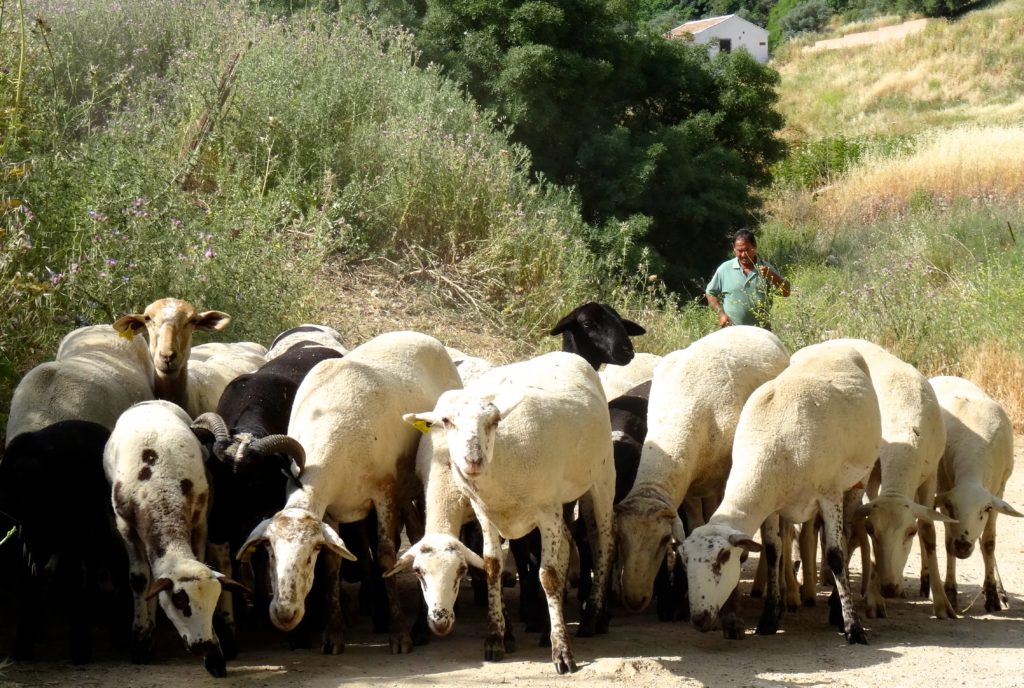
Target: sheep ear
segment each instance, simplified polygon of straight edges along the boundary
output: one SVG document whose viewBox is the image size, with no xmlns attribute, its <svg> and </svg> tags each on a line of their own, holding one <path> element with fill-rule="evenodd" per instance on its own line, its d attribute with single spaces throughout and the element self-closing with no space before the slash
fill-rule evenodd
<svg viewBox="0 0 1024 688">
<path fill-rule="evenodd" d="M 402 417 L 405 422 L 411 425 L 424 434 L 428 433 L 431 429 L 440 419 L 438 415 L 431 411 L 430 412 L 412 413 L 404 414 Z"/>
<path fill-rule="evenodd" d="M 1015 509 L 1008 503 L 999 497 L 993 496 L 992 499 L 992 509 L 998 512 L 1009 516 L 1020 517 L 1024 517 L 1024 515 Z"/>
<path fill-rule="evenodd" d="M 211 311 L 202 312 L 198 314 L 195 326 L 197 330 L 210 331 L 218 331 L 222 330 L 230 323 L 232 318 L 229 314 L 219 311 Z"/>
<path fill-rule="evenodd" d="M 483 570 L 485 569 L 484 560 L 475 552 L 467 546 L 463 542 L 459 541 L 459 545 L 464 558 L 468 564 L 478 569 Z"/>
<path fill-rule="evenodd" d="M 646 329 L 637 323 L 622 318 L 622 323 L 628 336 L 638 336 L 646 334 Z"/>
<path fill-rule="evenodd" d="M 761 544 L 755 541 L 743 533 L 733 533 L 728 536 L 728 541 L 732 546 L 741 548 L 749 552 L 759 552 L 763 549 Z"/>
<path fill-rule="evenodd" d="M 214 574 L 224 590 L 235 591 L 248 595 L 252 595 L 253 594 L 251 590 L 241 583 L 225 575 L 215 571 Z"/>
<path fill-rule="evenodd" d="M 672 526 L 672 534 L 674 539 L 679 543 L 681 543 L 685 540 L 686 536 L 684 524 L 678 514 L 676 512 Z"/>
<path fill-rule="evenodd" d="M 168 578 L 159 578 L 152 583 L 146 593 L 145 599 L 149 600 L 158 595 L 160 592 L 170 590 L 173 588 L 173 581 Z"/>
<path fill-rule="evenodd" d="M 418 544 L 410 547 L 397 561 L 390 569 L 383 573 L 384 578 L 392 577 L 398 573 L 411 567 L 415 557 L 419 551 Z"/>
<path fill-rule="evenodd" d="M 549 336 L 554 336 L 560 334 L 568 328 L 572 323 L 576 321 L 577 313 L 579 309 L 574 309 L 573 311 L 562 318 L 549 332 Z"/>
<path fill-rule="evenodd" d="M 956 523 L 956 520 L 930 508 L 915 503 L 911 505 L 911 511 L 917 519 L 933 522 L 952 523 Z"/>
<path fill-rule="evenodd" d="M 495 397 L 491 402 L 498 411 L 499 420 L 505 418 L 523 401 L 524 397 L 522 390 L 518 388 L 504 391 Z"/>
<path fill-rule="evenodd" d="M 113 328 L 124 336 L 128 337 L 132 337 L 145 329 L 145 323 L 144 316 L 140 314 L 129 314 L 120 318 L 112 324 Z"/>
<path fill-rule="evenodd" d="M 352 561 L 356 561 L 357 557 L 350 551 L 347 548 L 335 529 L 327 523 L 321 522 L 321 532 L 325 540 L 325 544 L 329 549 L 343 558 Z"/>
<path fill-rule="evenodd" d="M 238 551 L 235 557 L 238 561 L 248 562 L 255 548 L 261 543 L 267 540 L 267 531 L 273 519 L 266 519 L 258 524 Z"/>
</svg>

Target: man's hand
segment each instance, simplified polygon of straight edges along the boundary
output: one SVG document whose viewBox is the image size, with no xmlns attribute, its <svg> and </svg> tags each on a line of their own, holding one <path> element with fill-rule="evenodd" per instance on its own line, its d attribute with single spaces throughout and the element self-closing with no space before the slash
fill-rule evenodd
<svg viewBox="0 0 1024 688">
<path fill-rule="evenodd" d="M 723 328 L 728 326 L 732 324 L 731 320 L 723 309 L 718 312 L 718 319 L 720 327 Z"/>
</svg>

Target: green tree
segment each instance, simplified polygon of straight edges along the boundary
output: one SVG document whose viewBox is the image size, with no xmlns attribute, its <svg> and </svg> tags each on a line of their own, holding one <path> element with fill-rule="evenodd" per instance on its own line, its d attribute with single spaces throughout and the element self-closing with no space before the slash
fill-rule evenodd
<svg viewBox="0 0 1024 688">
<path fill-rule="evenodd" d="M 418 38 L 427 59 L 439 63 L 509 130 L 513 139 L 531 149 L 534 172 L 559 184 L 577 187 L 585 219 L 594 224 L 647 217 L 642 241 L 652 248 L 671 287 L 682 290 L 702 280 L 721 255 L 723 235 L 749 221 L 758 204 L 753 190 L 770 182 L 770 168 L 785 152 L 775 133 L 784 122 L 773 108 L 778 75 L 742 51 L 710 59 L 704 47 L 671 40 L 645 29 L 636 8 L 619 10 L 602 0 L 569 0 L 558 3 L 540 0 L 430 0 Z"/>
</svg>

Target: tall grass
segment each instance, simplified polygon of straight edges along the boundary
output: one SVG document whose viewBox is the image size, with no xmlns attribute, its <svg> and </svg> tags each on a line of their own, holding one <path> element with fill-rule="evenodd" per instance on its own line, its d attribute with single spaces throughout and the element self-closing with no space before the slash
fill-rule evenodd
<svg viewBox="0 0 1024 688">
<path fill-rule="evenodd" d="M 23 98 L 2 103 L 7 120 L 0 164 L 0 295 L 6 297 L 0 328 L 0 397 L 5 404 L 17 374 L 54 351 L 60 336 L 81 323 L 106 322 L 168 294 L 232 313 L 235 319 L 225 337 L 267 340 L 280 328 L 314 317 L 324 298 L 312 290 L 325 263 L 382 256 L 416 268 L 424 287 L 447 295 L 445 302 L 539 339 L 551 317 L 587 299 L 609 297 L 623 277 L 617 254 L 590 251 L 576 201 L 569 191 L 528 180 L 529 156 L 494 131 L 489 117 L 434 69 L 419 70 L 410 37 L 400 30 L 353 24 L 345 18 L 309 12 L 286 20 L 251 14 L 244 5 L 213 0 L 119 3 L 102 0 L 24 0 L 33 30 L 21 31 L 7 20 L 0 28 L 0 66 L 24 64 Z M 624 222 L 607 230 L 625 247 L 634 234 Z M 26 57 L 19 62 L 20 37 L 25 37 Z"/>
</svg>

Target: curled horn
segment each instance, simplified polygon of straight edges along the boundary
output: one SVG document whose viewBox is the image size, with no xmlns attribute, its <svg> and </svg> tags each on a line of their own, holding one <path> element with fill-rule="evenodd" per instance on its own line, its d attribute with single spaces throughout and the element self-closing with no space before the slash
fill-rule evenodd
<svg viewBox="0 0 1024 688">
<path fill-rule="evenodd" d="M 282 452 L 292 458 L 293 465 L 292 475 L 297 479 L 302 475 L 305 463 L 305 454 L 304 449 L 298 441 L 287 435 L 277 434 L 255 440 L 250 446 L 251 450 L 265 454 Z"/>
<path fill-rule="evenodd" d="M 214 444 L 213 453 L 220 461 L 225 461 L 224 455 L 227 448 L 231 442 L 231 436 L 225 423 L 221 416 L 213 412 L 206 412 L 197 417 L 190 426 L 194 433 L 199 434 L 197 431 L 205 431 L 211 433 L 214 437 Z"/>
</svg>

